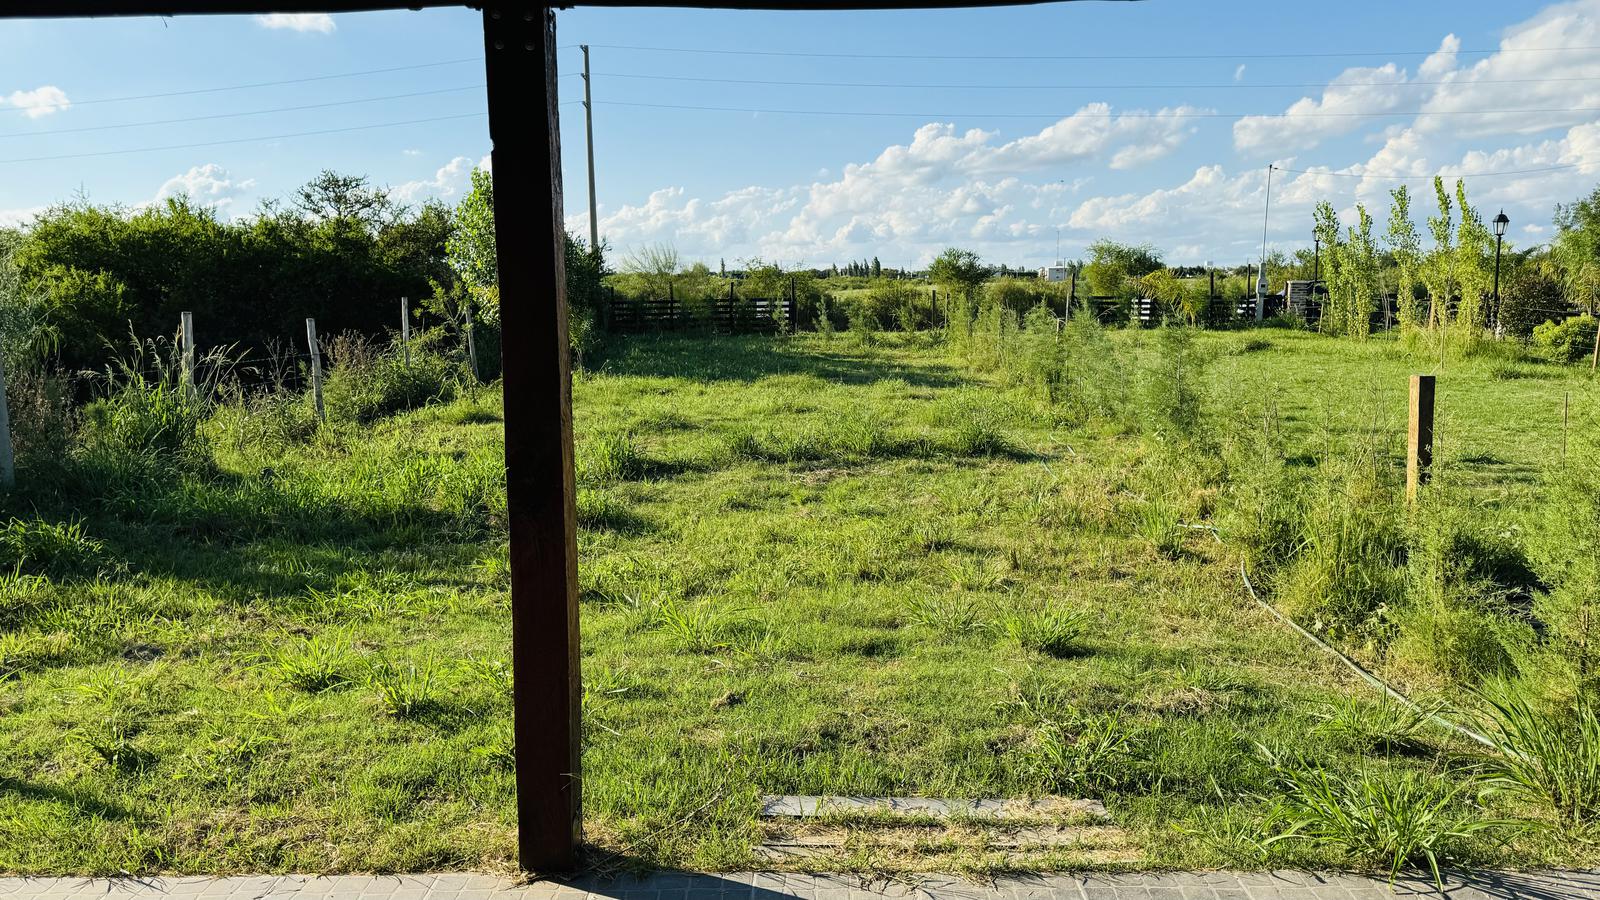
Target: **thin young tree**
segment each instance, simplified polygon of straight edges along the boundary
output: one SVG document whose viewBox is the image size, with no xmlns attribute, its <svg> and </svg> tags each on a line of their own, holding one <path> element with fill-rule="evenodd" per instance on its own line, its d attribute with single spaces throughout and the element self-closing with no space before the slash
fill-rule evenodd
<svg viewBox="0 0 1600 900">
<path fill-rule="evenodd" d="M 1453 246 L 1453 204 L 1449 193 L 1445 190 L 1442 178 L 1436 176 L 1433 182 L 1439 213 L 1428 218 L 1427 225 L 1434 242 L 1433 248 L 1426 254 L 1421 270 L 1421 277 L 1429 295 L 1427 327 L 1433 329 L 1449 323 L 1448 304 L 1456 285 L 1455 268 L 1456 256 Z"/>
<path fill-rule="evenodd" d="M 1395 262 L 1398 316 L 1402 329 L 1414 328 L 1420 323 L 1414 294 L 1422 256 L 1420 237 L 1410 212 L 1410 194 L 1408 186 L 1402 185 L 1390 192 L 1392 199 L 1385 242 Z"/>
</svg>

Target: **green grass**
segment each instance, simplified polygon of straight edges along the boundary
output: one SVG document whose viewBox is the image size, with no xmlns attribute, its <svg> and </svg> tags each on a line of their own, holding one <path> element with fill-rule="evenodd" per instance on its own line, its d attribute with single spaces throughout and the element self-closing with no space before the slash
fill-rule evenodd
<svg viewBox="0 0 1600 900">
<path fill-rule="evenodd" d="M 926 335 L 884 335 L 870 348 L 835 339 L 638 339 L 614 348 L 574 384 L 583 639 L 585 832 L 594 847 L 636 863 L 750 869 L 760 793 L 1013 797 L 1055 792 L 1103 799 L 1131 842 L 1133 867 L 1382 865 L 1395 853 L 1418 863 L 1436 846 L 1469 864 L 1595 865 L 1595 848 L 1537 831 L 1484 840 L 1462 816 L 1538 815 L 1536 776 L 1525 792 L 1491 795 L 1481 815 L 1455 794 L 1421 793 L 1444 811 L 1424 822 L 1363 821 L 1376 838 L 1351 841 L 1312 819 L 1312 787 L 1359 806 L 1341 782 L 1301 782 L 1300 840 L 1267 841 L 1287 795 L 1273 752 L 1307 758 L 1357 787 L 1417 784 L 1468 751 L 1437 734 L 1420 743 L 1406 721 L 1371 732 L 1325 726 L 1330 711 L 1377 698 L 1255 606 L 1237 581 L 1238 549 L 1189 528 L 1217 512 L 1216 477 L 1199 457 L 1172 454 L 1175 438 L 1107 417 L 1065 417 L 1001 374 L 968 369 Z M 269 447 L 232 439 L 238 411 L 223 410 L 203 429 L 213 459 L 93 500 L 38 484 L 8 502 L 0 613 L 0 872 L 508 870 L 515 863 L 506 545 L 499 403 L 487 392 L 361 424 L 339 422 Z M 1405 412 L 1405 375 L 1418 366 L 1385 340 L 1359 345 L 1276 331 L 1262 347 L 1242 333 L 1200 337 L 1219 411 L 1275 398 L 1291 467 Z M 1440 380 L 1441 470 L 1498 515 L 1525 505 L 1559 441 L 1561 394 L 1591 404 L 1587 379 L 1570 370 L 1527 363 L 1510 379 L 1486 362 L 1447 363 Z M 1137 361 L 1160 353 L 1149 336 L 1115 333 L 1113 343 Z M 954 867 L 984 873 L 1000 864 L 972 853 Z"/>
</svg>

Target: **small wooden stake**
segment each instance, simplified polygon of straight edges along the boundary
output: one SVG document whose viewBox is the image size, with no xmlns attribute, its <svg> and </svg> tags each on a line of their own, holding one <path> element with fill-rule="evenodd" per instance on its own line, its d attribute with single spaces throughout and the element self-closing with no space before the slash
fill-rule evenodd
<svg viewBox="0 0 1600 900">
<path fill-rule="evenodd" d="M 479 382 L 479 371 L 475 346 L 474 329 L 471 307 L 469 303 L 464 309 L 465 317 L 465 328 L 467 349 L 471 373 L 474 383 Z"/>
<path fill-rule="evenodd" d="M 308 345 L 310 354 L 312 385 L 316 415 L 319 421 L 325 421 L 325 413 L 322 389 L 322 372 L 320 354 L 320 348 L 314 318 L 307 318 L 306 323 Z"/>
<path fill-rule="evenodd" d="M 15 473 L 13 449 L 9 419 L 9 411 L 6 396 L 5 376 L 3 358 L 0 358 L 0 487 L 8 489 L 15 486 Z"/>
<path fill-rule="evenodd" d="M 410 366 L 409 345 L 410 338 L 409 309 L 408 297 L 401 296 L 400 301 L 401 331 L 401 336 L 404 364 L 408 367 Z"/>
<path fill-rule="evenodd" d="M 186 396 L 192 396 L 195 391 L 195 350 L 192 312 L 184 311 L 180 313 L 180 338 L 182 345 L 182 385 Z"/>
<path fill-rule="evenodd" d="M 1407 435 L 1406 496 L 1408 501 L 1414 502 L 1421 485 L 1427 482 L 1433 457 L 1435 389 L 1435 375 L 1412 375 L 1410 382 L 1409 418 Z"/>
</svg>

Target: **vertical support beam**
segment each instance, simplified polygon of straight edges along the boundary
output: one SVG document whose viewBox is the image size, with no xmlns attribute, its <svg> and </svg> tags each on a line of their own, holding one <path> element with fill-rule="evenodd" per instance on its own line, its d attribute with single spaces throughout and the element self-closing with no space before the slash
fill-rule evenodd
<svg viewBox="0 0 1600 900">
<path fill-rule="evenodd" d="M 502 352 L 510 562 L 519 865 L 525 870 L 542 872 L 572 869 L 581 830 L 579 648 L 571 395 L 557 94 L 555 19 L 552 9 L 531 4 L 490 2 L 484 9 L 488 107 L 496 207 L 496 240 L 502 323 Z"/>
<path fill-rule="evenodd" d="M 1406 478 L 1406 495 L 1408 501 L 1415 501 L 1420 487 L 1427 482 L 1433 457 L 1435 389 L 1435 375 L 1412 375 L 1410 382 L 1410 394 L 1407 439 Z"/>
<path fill-rule="evenodd" d="M 306 325 L 313 395 L 316 416 L 319 422 L 325 421 L 325 412 L 322 387 L 322 374 L 320 346 L 314 318 L 306 318 Z"/>
<path fill-rule="evenodd" d="M 585 44 L 580 46 L 582 52 L 584 93 L 583 105 L 585 112 L 586 141 L 587 149 L 590 240 L 590 253 L 599 254 L 599 249 L 593 132 L 593 124 L 589 46 Z"/>
</svg>

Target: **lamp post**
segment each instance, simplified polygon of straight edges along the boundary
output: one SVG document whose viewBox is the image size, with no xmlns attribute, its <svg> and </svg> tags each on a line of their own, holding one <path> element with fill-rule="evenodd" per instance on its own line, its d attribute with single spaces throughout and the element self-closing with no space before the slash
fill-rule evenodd
<svg viewBox="0 0 1600 900">
<path fill-rule="evenodd" d="M 1320 235 L 1314 231 L 1313 240 L 1314 238 L 1314 267 L 1313 282 L 1320 280 Z"/>
<path fill-rule="evenodd" d="M 1494 287 L 1495 332 L 1497 336 L 1501 333 L 1500 263 L 1503 238 L 1510 221 L 1502 209 L 1493 220 L 1494 231 L 1496 239 Z"/>
</svg>

